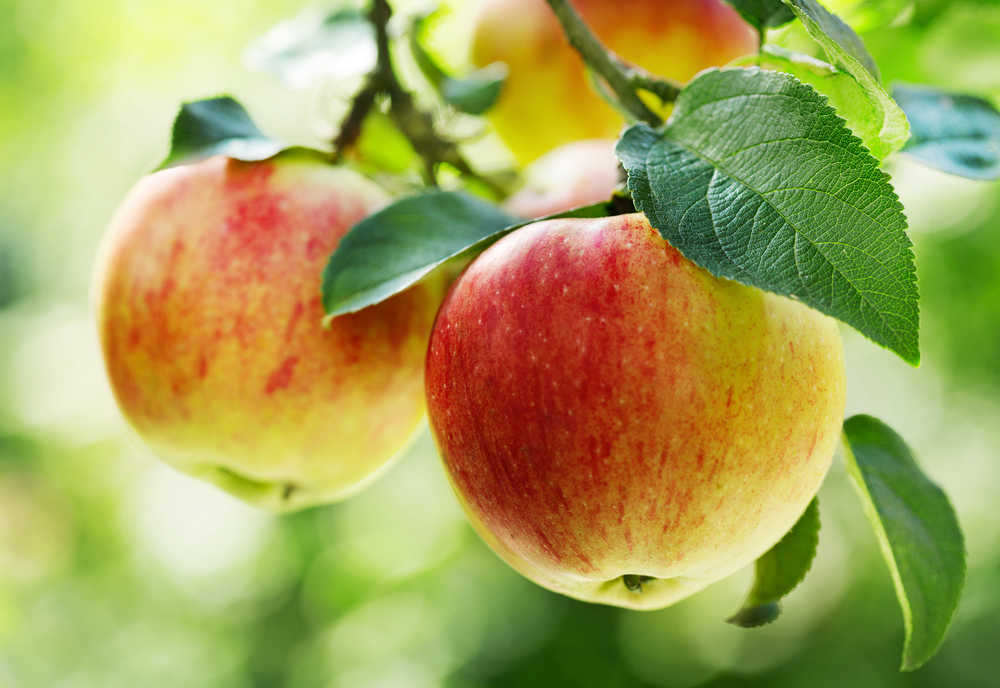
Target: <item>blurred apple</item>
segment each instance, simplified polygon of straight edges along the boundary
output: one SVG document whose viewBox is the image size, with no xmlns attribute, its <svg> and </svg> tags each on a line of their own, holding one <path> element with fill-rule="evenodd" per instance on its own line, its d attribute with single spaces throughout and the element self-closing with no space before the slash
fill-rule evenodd
<svg viewBox="0 0 1000 688">
<path fill-rule="evenodd" d="M 566 211 L 572 208 L 608 200 L 619 182 L 619 162 L 614 153 L 614 141 L 606 139 L 592 139 L 568 143 L 553 150 L 534 161 L 523 171 L 524 185 L 504 202 L 505 209 L 522 218 L 535 218 Z"/>
<path fill-rule="evenodd" d="M 436 276 L 374 307 L 336 318 L 324 329 L 320 292 L 321 270 L 347 229 L 388 198 L 382 189 L 357 173 L 300 155 L 286 154 L 265 162 L 249 163 L 218 157 L 148 175 L 133 188 L 112 220 L 95 270 L 94 295 L 97 324 L 110 383 L 121 410 L 136 434 L 161 458 L 184 472 L 209 480 L 252 504 L 271 510 L 289 510 L 342 498 L 355 490 L 404 447 L 423 414 L 423 363 L 432 322 L 446 286 Z"/>
<path fill-rule="evenodd" d="M 529 225 L 498 241 L 470 265 L 445 298 L 431 337 L 426 376 L 429 420 L 446 469 L 460 500 L 478 532 L 511 566 L 541 585 L 579 599 L 636 608 L 666 607 L 749 564 L 775 544 L 795 523 L 814 496 L 828 468 L 840 435 L 846 387 L 842 346 L 836 322 L 796 301 L 713 276 L 689 261 L 660 237 L 641 213 L 591 220 L 551 220 Z"/>
<path fill-rule="evenodd" d="M 502 60 L 511 70 L 498 101 L 487 114 L 497 132 L 521 163 L 527 163 L 561 144 L 580 139 L 617 137 L 623 118 L 594 92 L 579 56 L 567 43 L 558 23 L 545 0 L 483 0 L 476 23 L 471 52 L 472 61 L 479 66 Z M 661 76 L 686 81 L 704 68 L 721 65 L 758 49 L 756 33 L 739 16 L 737 12 L 721 0 L 637 0 L 626 2 L 607 0 L 572 0 L 573 5 L 604 44 L 623 58 Z"/>
</svg>

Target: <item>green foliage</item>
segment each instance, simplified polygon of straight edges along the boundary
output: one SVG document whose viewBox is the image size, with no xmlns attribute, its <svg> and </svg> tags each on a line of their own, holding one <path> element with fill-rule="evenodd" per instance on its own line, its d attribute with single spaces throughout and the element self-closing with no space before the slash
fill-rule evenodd
<svg viewBox="0 0 1000 688">
<path fill-rule="evenodd" d="M 231 97 L 224 96 L 183 104 L 173 124 L 170 151 L 158 169 L 174 166 L 192 159 L 203 158 L 219 154 L 245 161 L 258 161 L 267 159 L 288 148 L 288 145 L 268 138 L 259 130 L 241 104 Z"/>
<path fill-rule="evenodd" d="M 907 114 L 911 125 L 912 137 L 902 151 L 923 163 L 940 170 L 973 179 L 984 180 L 1000 180 L 1000 112 L 988 101 L 972 96 L 953 94 L 929 87 L 896 84 L 892 94 Z"/>
<path fill-rule="evenodd" d="M 449 260 L 462 260 L 476 255 L 503 236 L 536 220 L 522 221 L 478 198 L 459 192 L 429 191 L 423 194 L 401 199 L 355 225 L 339 244 L 324 272 L 322 290 L 324 307 L 329 317 L 356 311 L 384 300 L 412 285 Z M 614 212 L 612 201 L 582 207 L 540 219 L 604 217 Z"/>
<path fill-rule="evenodd" d="M 913 258 L 901 207 L 885 175 L 837 115 L 814 90 L 786 74 L 747 69 L 705 71 L 684 90 L 662 132 L 638 123 L 624 132 L 615 150 L 629 174 L 628 184 L 636 205 L 667 240 L 691 260 L 714 274 L 797 299 L 852 326 L 914 365 L 919 362 L 917 290 Z"/>
<path fill-rule="evenodd" d="M 331 316 L 357 311 L 402 291 L 448 260 L 456 257 L 483 240 L 496 240 L 506 229 L 518 225 L 518 220 L 483 200 L 461 193 L 433 191 L 400 200 L 358 223 L 341 241 L 324 271 L 322 291 L 325 310 Z"/>
<path fill-rule="evenodd" d="M 901 437 L 882 422 L 870 416 L 858 415 L 845 421 L 844 431 L 847 442 L 847 466 L 879 541 L 885 561 L 889 567 L 903 613 L 906 636 L 902 667 L 905 672 L 918 668 L 934 655 L 942 642 L 960 601 L 965 581 L 966 566 L 964 540 L 956 515 L 945 493 L 920 470 L 910 449 Z"/>
<path fill-rule="evenodd" d="M 807 55 L 769 44 L 762 48 L 761 67 L 776 68 L 789 73 L 828 97 L 830 105 L 834 107 L 839 115 L 845 118 L 850 129 L 857 135 L 876 158 L 883 159 L 903 146 L 905 138 L 894 134 L 901 128 L 905 129 L 906 118 L 903 112 L 881 87 L 865 90 L 853 76 L 827 63 Z M 887 140 L 880 138 L 885 134 Z"/>
<path fill-rule="evenodd" d="M 745 21 L 754 27 L 758 32 L 762 32 L 769 28 L 775 28 L 795 20 L 795 13 L 781 0 L 726 0 L 738 11 Z"/>
<path fill-rule="evenodd" d="M 813 0 L 786 0 L 793 8 L 808 33 L 824 50 L 835 67 L 853 77 L 868 98 L 873 114 L 873 120 L 879 131 L 878 135 L 884 155 L 900 149 L 905 143 L 909 135 L 909 126 L 903 113 L 880 85 L 880 75 L 878 67 L 861 38 L 839 18 L 825 9 Z"/>
<path fill-rule="evenodd" d="M 820 526 L 818 499 L 814 498 L 791 530 L 773 547 L 756 561 L 753 585 L 737 611 L 726 622 L 746 628 L 756 627 L 770 623 L 777 619 L 781 611 L 779 601 L 798 586 L 810 569 L 818 547 Z"/>
</svg>

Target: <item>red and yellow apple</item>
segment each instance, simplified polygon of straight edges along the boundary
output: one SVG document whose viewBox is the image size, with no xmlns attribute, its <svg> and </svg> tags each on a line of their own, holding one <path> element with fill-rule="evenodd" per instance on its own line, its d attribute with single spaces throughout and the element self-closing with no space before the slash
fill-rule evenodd
<svg viewBox="0 0 1000 688">
<path fill-rule="evenodd" d="M 524 184 L 503 203 L 504 207 L 513 214 L 525 218 L 535 218 L 563 212 L 572 208 L 608 200 L 619 182 L 619 162 L 614 153 L 614 141 L 607 139 L 589 139 L 565 144 L 547 153 L 527 166 L 523 172 Z"/>
<path fill-rule="evenodd" d="M 476 259 L 453 285 L 437 317 L 428 352 L 426 383 L 430 424 L 450 480 L 474 527 L 501 557 L 522 574 L 546 587 L 579 599 L 636 608 L 667 606 L 746 566 L 772 547 L 796 522 L 814 496 L 828 468 L 840 435 L 846 388 L 842 347 L 836 321 L 793 300 L 716 277 L 691 263 L 654 231 L 641 213 L 597 219 L 550 220 L 529 225 L 501 239 Z"/>
<path fill-rule="evenodd" d="M 95 271 L 94 298 L 98 331 L 112 390 L 129 425 L 155 454 L 182 471 L 203 478 L 264 509 L 289 510 L 341 498 L 352 492 L 404 447 L 424 413 L 423 364 L 433 319 L 446 287 L 437 275 L 374 307 L 336 318 L 324 329 L 320 292 L 321 270 L 347 230 L 388 197 L 382 189 L 359 174 L 307 157 L 285 154 L 269 161 L 250 163 L 219 157 L 151 174 L 134 186 L 110 224 Z"/>
<path fill-rule="evenodd" d="M 622 117 L 593 91 L 580 56 L 567 44 L 557 20 L 545 0 L 482 0 L 475 26 L 471 54 L 472 61 L 479 66 L 502 60 L 511 70 L 497 102 L 486 114 L 497 132 L 521 163 L 530 162 L 545 152 L 570 141 L 591 138 L 616 138 L 622 125 Z M 721 65 L 757 49 L 756 34 L 724 0 L 572 0 L 573 5 L 604 44 L 623 58 L 661 76 L 686 81 L 705 68 Z"/>
</svg>

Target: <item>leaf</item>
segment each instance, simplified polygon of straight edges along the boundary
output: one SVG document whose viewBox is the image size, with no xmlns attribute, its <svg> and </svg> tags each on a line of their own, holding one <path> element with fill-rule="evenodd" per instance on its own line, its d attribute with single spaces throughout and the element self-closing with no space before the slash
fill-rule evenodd
<svg viewBox="0 0 1000 688">
<path fill-rule="evenodd" d="M 471 73 L 462 78 L 445 77 L 439 84 L 439 90 L 444 100 L 461 111 L 473 115 L 480 115 L 486 112 L 497 100 L 509 74 L 509 69 L 505 63 L 495 62 Z"/>
<path fill-rule="evenodd" d="M 775 28 L 795 20 L 795 13 L 781 0 L 727 0 L 727 2 L 735 8 L 747 23 L 753 26 L 758 32 L 762 32 L 768 28 Z"/>
<path fill-rule="evenodd" d="M 501 62 L 492 63 L 461 78 L 454 77 L 447 73 L 424 47 L 421 41 L 423 29 L 427 22 L 437 15 L 432 14 L 416 20 L 410 35 L 410 48 L 416 63 L 426 78 L 437 90 L 444 101 L 462 112 L 473 115 L 481 115 L 491 107 L 499 96 L 509 74 L 509 70 L 506 64 Z"/>
<path fill-rule="evenodd" d="M 737 68 L 704 71 L 683 90 L 665 127 L 659 132 L 640 122 L 625 130 L 615 149 L 629 174 L 628 185 L 636 205 L 662 235 L 688 258 L 716 275 L 797 299 L 852 326 L 916 366 L 919 360 L 917 288 L 912 252 L 901 207 L 887 177 L 822 96 L 786 73 Z"/>
<path fill-rule="evenodd" d="M 342 8 L 328 12 L 308 7 L 293 19 L 280 22 L 247 46 L 243 54 L 243 62 L 247 69 L 266 73 L 277 78 L 292 90 L 305 90 L 325 76 L 341 79 L 362 75 L 372 71 L 377 61 L 377 46 L 374 27 L 363 12 L 354 8 Z"/>
<path fill-rule="evenodd" d="M 955 513 L 945 493 L 920 470 L 910 449 L 899 435 L 879 420 L 870 416 L 856 415 L 844 423 L 847 467 L 880 543 L 882 552 L 890 571 L 903 614 L 906 636 L 902 665 L 904 671 L 916 669 L 932 657 L 942 642 L 962 595 L 966 569 L 964 539 Z"/>
<path fill-rule="evenodd" d="M 170 152 L 157 169 L 162 169 L 179 164 L 191 158 L 203 158 L 219 154 L 243 161 L 258 161 L 267 159 L 288 148 L 287 144 L 270 139 L 261 133 L 241 104 L 231 97 L 225 96 L 183 104 L 173 124 Z"/>
<path fill-rule="evenodd" d="M 822 46 L 836 66 L 854 75 L 854 64 L 860 65 L 879 83 L 881 79 L 877 64 L 865 46 L 863 40 L 848 24 L 814 0 L 784 0 L 802 22 L 810 36 Z"/>
<path fill-rule="evenodd" d="M 989 102 L 972 96 L 952 94 L 929 87 L 896 84 L 892 92 L 906 113 L 911 125 L 912 137 L 902 151 L 925 164 L 948 173 L 979 180 L 1000 180 L 1000 113 Z"/>
<path fill-rule="evenodd" d="M 810 569 L 817 550 L 819 539 L 820 522 L 817 498 L 813 498 L 796 524 L 778 543 L 756 561 L 754 583 L 738 610 L 726 622 L 745 628 L 759 627 L 776 620 L 781 611 L 779 601 L 794 589 L 803 579 Z"/>
<path fill-rule="evenodd" d="M 880 75 L 877 65 L 865 47 L 861 38 L 839 18 L 822 7 L 814 0 L 785 0 L 801 20 L 809 35 L 821 45 L 835 67 L 853 76 L 872 104 L 874 120 L 880 125 L 879 136 L 885 155 L 902 148 L 909 136 L 909 126 L 902 111 L 880 85 Z"/>
<path fill-rule="evenodd" d="M 841 16 L 855 31 L 863 33 L 886 25 L 900 22 L 907 23 L 914 11 L 914 0 L 829 0 L 824 3 L 827 8 Z"/>
<path fill-rule="evenodd" d="M 508 233 L 538 220 L 521 221 L 489 203 L 460 192 L 433 191 L 399 200 L 356 224 L 341 241 L 324 271 L 322 288 L 323 302 L 328 317 L 356 311 L 384 300 L 416 283 L 434 269 L 450 259 L 474 255 Z M 574 209 L 542 219 L 573 217 L 601 217 L 612 213 L 611 204 L 607 202 Z"/>
<path fill-rule="evenodd" d="M 835 108 L 838 114 L 846 119 L 849 126 L 876 158 L 883 159 L 900 148 L 906 139 L 893 135 L 883 141 L 880 137 L 884 133 L 895 132 L 906 123 L 906 117 L 897 105 L 881 87 L 867 91 L 849 74 L 827 63 L 807 55 L 769 44 L 762 48 L 761 66 L 788 72 L 800 80 L 811 85 L 829 98 L 829 104 Z"/>
</svg>

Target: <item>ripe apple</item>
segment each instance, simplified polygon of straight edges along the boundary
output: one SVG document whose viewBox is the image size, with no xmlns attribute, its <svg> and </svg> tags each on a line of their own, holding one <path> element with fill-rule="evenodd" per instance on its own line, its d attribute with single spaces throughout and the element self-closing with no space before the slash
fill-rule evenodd
<svg viewBox="0 0 1000 688">
<path fill-rule="evenodd" d="M 566 211 L 572 208 L 608 200 L 619 182 L 619 162 L 614 153 L 614 141 L 607 139 L 589 139 L 565 144 L 547 153 L 527 166 L 523 176 L 525 181 L 522 187 L 504 202 L 505 208 L 515 215 L 526 218 L 535 218 Z"/>
<path fill-rule="evenodd" d="M 382 189 L 359 174 L 302 156 L 286 154 L 264 162 L 250 163 L 219 157 L 151 174 L 134 186 L 110 224 L 95 271 L 94 296 L 98 332 L 112 389 L 127 422 L 155 454 L 182 471 L 208 480 L 266 510 L 289 510 L 345 497 L 402 449 L 423 415 L 423 363 L 433 319 L 446 287 L 436 276 L 374 307 L 336 318 L 324 329 L 319 285 L 323 266 L 348 228 L 388 198 Z"/>
<path fill-rule="evenodd" d="M 636 608 L 666 607 L 747 565 L 773 546 L 796 522 L 814 496 L 828 468 L 840 434 L 846 387 L 842 346 L 836 322 L 796 301 L 716 277 L 691 263 L 654 231 L 641 213 L 597 219 L 549 220 L 530 225 L 506 236 L 482 254 L 453 285 L 437 317 L 428 354 L 426 377 L 429 422 L 450 479 L 474 527 L 502 558 L 522 574 L 546 587 L 578 599 Z"/>
<path fill-rule="evenodd" d="M 471 48 L 471 59 L 478 67 L 501 60 L 511 69 L 498 101 L 486 114 L 497 132 L 521 163 L 527 163 L 555 147 L 570 141 L 591 138 L 616 138 L 622 125 L 621 116 L 594 92 L 579 55 L 567 44 L 557 20 L 545 0 L 481 0 Z M 573 5 L 604 44 L 623 58 L 661 76 L 686 81 L 705 68 L 721 65 L 757 49 L 757 36 L 732 7 L 719 0 L 572 0 Z"/>
</svg>

